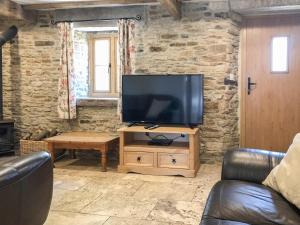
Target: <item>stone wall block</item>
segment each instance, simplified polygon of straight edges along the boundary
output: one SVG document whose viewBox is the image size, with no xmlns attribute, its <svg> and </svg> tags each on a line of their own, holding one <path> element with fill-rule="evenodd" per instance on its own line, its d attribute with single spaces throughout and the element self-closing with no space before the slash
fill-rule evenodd
<svg viewBox="0 0 300 225">
<path fill-rule="evenodd" d="M 44 47 L 49 46 L 54 46 L 55 43 L 52 41 L 35 41 L 34 44 L 36 46 Z"/>
</svg>

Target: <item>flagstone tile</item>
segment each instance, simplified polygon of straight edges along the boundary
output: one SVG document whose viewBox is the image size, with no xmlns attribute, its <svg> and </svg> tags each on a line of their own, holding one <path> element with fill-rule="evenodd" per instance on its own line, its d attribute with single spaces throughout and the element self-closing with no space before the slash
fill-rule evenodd
<svg viewBox="0 0 300 225">
<path fill-rule="evenodd" d="M 170 222 L 171 224 L 181 222 L 185 224 L 194 225 L 198 225 L 200 222 L 204 206 L 198 202 L 175 201 L 159 201 L 151 212 L 147 219 L 161 221 Z"/>
<path fill-rule="evenodd" d="M 198 186 L 191 185 L 168 183 L 149 182 L 145 182 L 141 188 L 133 195 L 137 199 L 159 199 L 183 201 L 190 201 L 194 198 L 197 187 Z"/>
<path fill-rule="evenodd" d="M 154 207 L 157 201 L 143 201 L 126 196 L 121 197 L 120 195 L 112 195 L 108 196 L 104 196 L 102 199 L 98 199 L 80 211 L 83 213 L 96 214 L 100 215 L 115 216 L 133 218 L 142 218 L 140 219 L 146 218 Z"/>
<path fill-rule="evenodd" d="M 48 218 L 44 225 L 93 225 L 101 225 L 105 223 L 108 219 L 109 218 L 108 216 L 104 216 L 85 214 L 69 212 L 55 211 L 50 211 Z"/>
<path fill-rule="evenodd" d="M 125 175 L 123 179 L 130 180 L 139 180 L 151 182 L 157 182 L 170 183 L 174 181 L 175 177 L 173 176 L 158 176 L 148 175 L 138 174 L 130 173 Z"/>
<path fill-rule="evenodd" d="M 118 173 L 113 171 L 101 172 L 99 167 L 97 170 L 90 169 L 88 170 L 81 171 L 76 175 L 78 176 L 86 178 L 93 178 L 91 179 L 104 178 L 121 179 L 125 177 L 127 175 L 123 173 Z"/>
<path fill-rule="evenodd" d="M 64 175 L 58 174 L 54 174 L 54 187 L 62 189 L 64 189 L 72 191 L 77 190 L 81 187 L 87 184 L 90 180 L 86 178 L 83 178 L 75 176 Z"/>
<path fill-rule="evenodd" d="M 95 161 L 90 164 L 90 161 L 82 162 L 70 159 L 66 159 L 54 169 L 54 186 L 52 203 L 50 213 L 46 225 L 67 225 L 71 224 L 90 225 L 181 225 L 198 225 L 206 202 L 207 197 L 213 185 L 220 179 L 221 171 L 221 164 L 214 165 L 204 164 L 201 166 L 195 178 L 188 178 L 176 176 L 159 176 L 145 175 L 130 173 L 116 173 L 116 167 L 110 169 L 106 172 L 100 172 L 100 163 Z"/>
<path fill-rule="evenodd" d="M 223 164 L 202 164 L 199 169 L 197 175 L 197 176 L 208 175 L 215 175 L 219 176 L 221 175 L 222 165 Z"/>
<path fill-rule="evenodd" d="M 100 193 L 95 194 L 94 192 L 84 191 L 68 191 L 53 200 L 51 206 L 51 210 L 67 211 L 72 212 L 80 212 L 80 210 L 91 203 L 98 198 L 102 196 Z"/>
<path fill-rule="evenodd" d="M 198 172 L 194 178 L 176 177 L 173 182 L 174 183 L 178 184 L 197 185 L 201 185 L 206 184 L 209 186 L 211 186 L 221 179 L 221 167 L 218 165 L 215 166 L 207 164 L 202 164 Z"/>
<path fill-rule="evenodd" d="M 59 203 L 61 199 L 65 194 L 69 192 L 68 190 L 56 188 L 54 186 L 52 197 L 51 205 L 50 209 L 52 209 L 52 207 Z"/>
<path fill-rule="evenodd" d="M 107 195 L 113 195 L 130 196 L 134 195 L 137 191 L 144 183 L 143 181 L 139 180 L 125 180 L 113 178 L 112 179 L 108 178 L 98 178 L 100 179 L 95 179 L 95 180 L 80 188 L 79 191 L 85 191 L 90 192 Z"/>
<path fill-rule="evenodd" d="M 114 217 L 110 217 L 105 223 L 104 225 L 185 225 L 182 223 L 176 223 L 162 222 L 151 220 L 144 220 L 138 219 L 126 218 Z"/>
<path fill-rule="evenodd" d="M 205 204 L 210 192 L 210 191 L 214 184 L 210 183 L 212 184 L 202 183 L 204 184 L 199 185 L 196 191 L 193 201 L 201 202 L 204 205 Z"/>
</svg>

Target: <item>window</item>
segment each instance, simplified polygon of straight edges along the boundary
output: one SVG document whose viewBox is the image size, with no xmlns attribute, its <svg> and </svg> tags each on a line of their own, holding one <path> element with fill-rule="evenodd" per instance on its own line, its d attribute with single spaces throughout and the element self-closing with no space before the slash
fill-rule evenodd
<svg viewBox="0 0 300 225">
<path fill-rule="evenodd" d="M 275 73 L 287 73 L 288 71 L 288 37 L 286 36 L 278 36 L 272 38 L 272 47 L 271 66 L 271 71 Z"/>
<path fill-rule="evenodd" d="M 90 97 L 110 98 L 114 98 L 118 97 L 118 79 L 119 68 L 118 63 L 118 38 L 116 33 L 111 33 L 113 34 L 92 36 L 89 39 L 89 53 L 90 87 Z"/>
</svg>

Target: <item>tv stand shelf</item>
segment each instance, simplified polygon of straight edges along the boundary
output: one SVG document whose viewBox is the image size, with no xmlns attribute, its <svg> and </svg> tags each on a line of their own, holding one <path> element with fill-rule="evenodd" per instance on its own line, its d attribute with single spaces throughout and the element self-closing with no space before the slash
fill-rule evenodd
<svg viewBox="0 0 300 225">
<path fill-rule="evenodd" d="M 185 127 L 161 127 L 151 130 L 146 129 L 142 126 L 132 126 L 130 127 L 125 127 L 118 130 L 120 134 L 120 163 L 118 167 L 118 172 L 134 172 L 143 174 L 160 175 L 181 175 L 187 177 L 195 177 L 200 165 L 199 154 L 199 128 L 195 128 L 193 129 Z M 140 139 L 141 136 L 146 133 L 152 133 L 152 135 L 158 134 L 173 135 L 179 135 L 184 134 L 187 139 L 179 141 L 175 140 L 172 144 L 167 146 L 149 145 L 147 140 Z"/>
</svg>

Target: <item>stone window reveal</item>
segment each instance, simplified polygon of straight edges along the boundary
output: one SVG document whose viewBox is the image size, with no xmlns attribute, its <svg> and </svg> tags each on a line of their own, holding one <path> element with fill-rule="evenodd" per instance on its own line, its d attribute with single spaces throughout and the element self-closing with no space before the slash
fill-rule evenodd
<svg viewBox="0 0 300 225">
<path fill-rule="evenodd" d="M 77 99 L 108 99 L 117 99 L 119 96 L 118 90 L 119 90 L 119 61 L 118 26 L 104 27 L 83 27 L 79 26 L 74 28 L 74 68 L 76 79 L 75 91 Z"/>
</svg>

